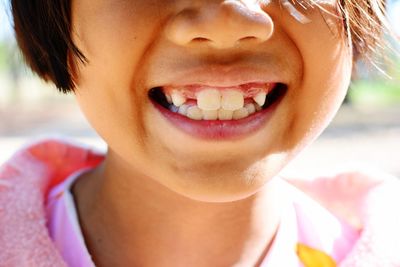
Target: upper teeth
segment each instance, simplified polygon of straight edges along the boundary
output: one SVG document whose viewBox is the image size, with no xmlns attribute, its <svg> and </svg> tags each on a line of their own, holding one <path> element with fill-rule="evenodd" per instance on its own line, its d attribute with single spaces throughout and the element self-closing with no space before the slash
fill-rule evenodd
<svg viewBox="0 0 400 267">
<path fill-rule="evenodd" d="M 260 106 L 263 106 L 265 104 L 267 93 L 263 92 L 258 93 L 254 98 L 253 98 L 256 103 Z"/>
<path fill-rule="evenodd" d="M 177 90 L 173 90 L 170 94 L 166 94 L 167 101 L 172 103 L 176 107 L 176 112 L 187 116 L 192 119 L 201 120 L 199 119 L 211 120 L 222 119 L 224 120 L 245 118 L 255 112 L 261 110 L 261 106 L 265 104 L 267 92 L 261 91 L 253 97 L 254 103 L 245 104 L 243 92 L 239 90 L 228 89 L 224 90 L 210 89 L 202 90 L 196 93 L 197 105 L 185 104 L 187 99 L 181 91 Z"/>
<path fill-rule="evenodd" d="M 235 90 L 226 90 L 222 92 L 222 98 L 221 105 L 223 109 L 228 110 L 234 111 L 239 109 L 243 107 L 244 105 L 244 98 L 242 92 Z"/>
<path fill-rule="evenodd" d="M 171 96 L 167 94 L 165 95 L 168 103 L 171 104 L 173 103 L 172 100 Z"/>
<path fill-rule="evenodd" d="M 178 107 L 182 105 L 186 102 L 186 99 L 183 94 L 176 90 L 172 92 L 171 97 L 173 104 Z"/>
<path fill-rule="evenodd" d="M 203 110 L 218 110 L 221 106 L 221 95 L 219 91 L 215 89 L 206 89 L 208 90 L 203 90 L 197 93 L 197 106 Z"/>
</svg>

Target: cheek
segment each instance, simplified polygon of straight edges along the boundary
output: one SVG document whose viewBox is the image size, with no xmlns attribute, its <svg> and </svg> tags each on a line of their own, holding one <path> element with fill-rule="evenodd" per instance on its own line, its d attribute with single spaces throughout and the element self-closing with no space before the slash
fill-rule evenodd
<svg viewBox="0 0 400 267">
<path fill-rule="evenodd" d="M 171 7 L 158 0 L 99 0 L 95 1 L 85 0 L 71 1 L 72 16 L 73 40 L 88 60 L 88 64 L 81 64 L 77 71 L 77 82 L 81 91 L 88 91 L 95 99 L 108 101 L 112 104 L 118 105 L 141 98 L 145 92 L 140 88 L 144 70 L 142 66 L 151 52 L 152 47 L 159 37 L 161 27 Z"/>
<path fill-rule="evenodd" d="M 89 63 L 82 67 L 78 79 L 79 86 L 86 87 L 100 87 L 124 89 L 130 87 L 140 75 L 141 69 L 141 64 L 145 59 L 152 45 L 155 41 L 159 27 L 162 23 L 161 6 L 156 4 L 151 0 L 146 1 L 142 0 L 136 1 L 111 1 L 101 0 L 93 2 L 85 0 L 81 1 L 74 1 L 72 7 L 72 19 L 74 32 L 73 39 L 77 45 L 88 59 Z"/>
<path fill-rule="evenodd" d="M 310 49 L 303 51 L 308 60 L 305 65 L 304 86 L 310 86 L 308 97 L 313 98 L 318 101 L 317 106 L 319 107 L 321 116 L 330 118 L 337 110 L 339 108 L 346 93 L 350 82 L 352 70 L 352 53 L 346 41 L 342 38 L 331 35 L 326 35 L 325 41 L 321 40 L 317 40 L 310 45 Z"/>
<path fill-rule="evenodd" d="M 74 32 L 74 41 L 88 59 L 88 63 L 78 66 L 77 81 L 78 88 L 77 93 L 77 99 L 88 120 L 105 140 L 121 140 L 121 133 L 115 129 L 122 129 L 138 136 L 144 136 L 137 132 L 143 131 L 143 123 L 140 119 L 146 107 L 142 104 L 147 97 L 146 91 L 141 85 L 142 71 L 140 62 L 144 61 L 153 42 L 153 33 L 157 31 L 162 20 L 154 14 L 162 14 L 157 11 L 160 7 L 151 3 L 155 1 L 110 1 L 100 0 L 95 2 L 83 0 L 84 1 L 74 1 L 72 7 L 72 17 Z"/>
<path fill-rule="evenodd" d="M 297 46 L 299 53 L 302 57 L 303 71 L 303 76 L 299 86 L 290 92 L 292 101 L 292 113 L 294 117 L 293 124 L 294 132 L 302 133 L 306 132 L 309 138 L 315 138 L 328 124 L 338 109 L 346 93 L 350 80 L 352 68 L 352 54 L 346 42 L 341 34 L 338 34 L 342 29 L 337 19 L 331 18 L 323 18 L 319 14 L 313 14 L 311 23 L 304 25 L 297 23 L 292 24 L 288 23 L 285 25 L 288 33 Z"/>
</svg>

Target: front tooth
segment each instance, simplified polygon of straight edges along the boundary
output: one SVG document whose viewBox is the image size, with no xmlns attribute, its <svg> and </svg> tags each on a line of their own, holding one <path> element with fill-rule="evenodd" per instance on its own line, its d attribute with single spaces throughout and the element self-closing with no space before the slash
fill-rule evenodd
<svg viewBox="0 0 400 267">
<path fill-rule="evenodd" d="M 218 118 L 218 110 L 202 110 L 203 115 L 203 119 L 206 120 L 217 120 Z"/>
<path fill-rule="evenodd" d="M 252 114 L 256 112 L 256 108 L 254 104 L 253 103 L 249 103 L 245 105 L 245 107 L 250 115 L 251 114 Z"/>
<path fill-rule="evenodd" d="M 186 99 L 183 94 L 178 91 L 174 90 L 171 95 L 171 98 L 174 105 L 178 107 L 182 105 L 186 102 Z"/>
<path fill-rule="evenodd" d="M 239 109 L 243 107 L 244 105 L 244 99 L 243 95 L 240 91 L 234 90 L 226 90 L 222 92 L 222 98 L 221 105 L 222 109 L 227 110 L 234 111 Z"/>
<path fill-rule="evenodd" d="M 184 104 L 180 106 L 178 112 L 180 114 L 185 116 L 187 115 L 187 111 L 189 107 L 189 105 Z"/>
<path fill-rule="evenodd" d="M 218 112 L 218 119 L 221 120 L 232 120 L 233 116 L 233 111 L 223 109 L 219 109 Z"/>
<path fill-rule="evenodd" d="M 261 92 L 259 93 L 254 97 L 253 98 L 256 103 L 260 106 L 263 106 L 265 104 L 267 93 L 265 92 Z"/>
<path fill-rule="evenodd" d="M 221 95 L 219 91 L 215 89 L 207 89 L 201 91 L 197 93 L 197 106 L 203 110 L 217 110 L 220 108 L 221 104 Z"/>
<path fill-rule="evenodd" d="M 187 115 L 185 115 L 191 119 L 196 120 L 202 120 L 203 116 L 202 110 L 198 107 L 196 106 L 192 106 L 187 109 Z"/>
<path fill-rule="evenodd" d="M 233 119 L 238 120 L 246 117 L 250 114 L 249 113 L 247 109 L 243 107 L 244 108 L 242 108 L 238 110 L 234 111 L 233 115 Z"/>
</svg>

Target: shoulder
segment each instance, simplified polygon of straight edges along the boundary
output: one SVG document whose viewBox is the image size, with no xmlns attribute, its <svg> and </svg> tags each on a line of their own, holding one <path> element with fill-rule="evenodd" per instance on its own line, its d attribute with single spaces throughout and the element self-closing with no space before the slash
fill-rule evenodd
<svg viewBox="0 0 400 267">
<path fill-rule="evenodd" d="M 4 184 L 11 183 L 18 178 L 22 178 L 26 181 L 30 179 L 35 182 L 38 186 L 42 187 L 46 190 L 50 186 L 57 184 L 74 171 L 80 168 L 94 166 L 100 163 L 104 158 L 103 154 L 86 146 L 67 139 L 57 138 L 47 138 L 28 143 L 19 150 L 8 160 L 0 167 L 0 184 Z"/>
<path fill-rule="evenodd" d="M 360 236 L 360 230 L 351 225 L 329 211 L 323 206 L 308 195 L 294 187 L 288 186 L 288 191 L 285 193 L 289 194 L 293 204 L 296 218 L 298 241 L 298 251 L 300 258 L 302 253 L 299 251 L 300 247 L 306 247 L 324 254 L 331 258 L 335 262 L 341 262 L 352 249 L 356 243 Z"/>
<path fill-rule="evenodd" d="M 400 184 L 399 180 L 392 176 L 382 172 L 370 169 L 364 168 L 355 170 L 345 171 L 331 175 L 318 177 L 310 180 L 298 179 L 289 179 L 289 182 L 311 197 L 337 217 L 341 218 L 347 223 L 360 230 L 360 236 L 341 266 L 400 266 L 400 254 L 396 251 L 400 244 L 400 210 L 398 207 L 400 204 Z"/>
<path fill-rule="evenodd" d="M 364 169 L 355 169 L 338 172 L 328 175 L 320 176 L 310 179 L 306 179 L 286 178 L 288 182 L 338 216 L 343 218 L 356 227 L 361 227 L 363 223 L 362 218 L 378 205 L 383 205 L 384 202 L 388 207 L 397 205 L 397 201 L 400 197 L 400 183 L 398 179 L 393 176 L 375 169 Z"/>
<path fill-rule="evenodd" d="M 100 163 L 104 156 L 90 149 L 60 139 L 46 139 L 29 144 L 17 152 L 0 167 L 0 209 L 1 213 L 0 220 L 0 262 L 5 266 L 66 266 L 54 246 L 48 234 L 44 209 L 45 198 L 49 189 L 62 181 L 73 172 L 81 168 L 94 166 Z"/>
</svg>

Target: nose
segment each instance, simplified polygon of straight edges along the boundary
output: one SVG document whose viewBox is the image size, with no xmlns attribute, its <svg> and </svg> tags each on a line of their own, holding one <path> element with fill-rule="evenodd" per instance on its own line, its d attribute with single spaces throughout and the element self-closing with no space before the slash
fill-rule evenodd
<svg viewBox="0 0 400 267">
<path fill-rule="evenodd" d="M 168 39 L 174 43 L 181 46 L 196 45 L 196 44 L 205 43 L 217 49 L 226 49 L 247 43 L 261 43 L 266 41 L 272 36 L 274 29 L 274 24 L 270 16 L 254 3 L 250 5 L 241 0 L 226 0 L 219 3 L 209 3 L 210 1 L 196 8 L 188 8 L 183 10 L 171 18 L 166 27 L 166 34 Z"/>
</svg>

